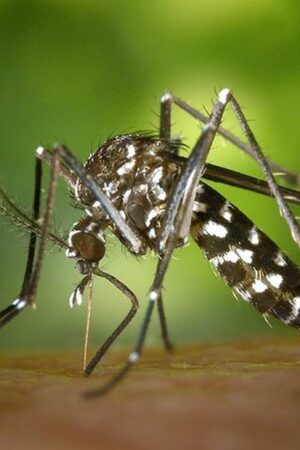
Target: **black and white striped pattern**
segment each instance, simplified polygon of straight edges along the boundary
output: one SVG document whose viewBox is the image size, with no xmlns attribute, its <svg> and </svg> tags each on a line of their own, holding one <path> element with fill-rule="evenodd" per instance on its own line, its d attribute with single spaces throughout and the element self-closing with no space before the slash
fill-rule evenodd
<svg viewBox="0 0 300 450">
<path fill-rule="evenodd" d="M 252 223 L 241 211 L 231 204 L 221 195 L 213 189 L 202 183 L 198 189 L 194 205 L 194 210 L 191 230 L 191 234 L 210 262 L 228 285 L 246 301 L 251 303 L 261 314 L 274 316 L 290 326 L 300 328 L 300 269 L 279 249 L 277 245 Z"/>
</svg>

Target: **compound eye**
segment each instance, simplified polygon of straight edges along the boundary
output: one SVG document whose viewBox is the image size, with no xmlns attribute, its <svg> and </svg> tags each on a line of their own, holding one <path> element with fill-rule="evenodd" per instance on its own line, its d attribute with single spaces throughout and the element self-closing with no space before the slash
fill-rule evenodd
<svg viewBox="0 0 300 450">
<path fill-rule="evenodd" d="M 82 231 L 77 231 L 79 232 L 74 233 L 71 239 L 73 248 L 77 252 L 79 257 L 87 261 L 96 262 L 102 259 L 105 253 L 105 242 L 99 239 L 95 236 L 90 233 Z"/>
</svg>

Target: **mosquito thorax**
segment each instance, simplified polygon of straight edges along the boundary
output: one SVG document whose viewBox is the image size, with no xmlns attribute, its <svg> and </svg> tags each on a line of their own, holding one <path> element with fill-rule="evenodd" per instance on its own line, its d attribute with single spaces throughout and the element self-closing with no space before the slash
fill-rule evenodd
<svg viewBox="0 0 300 450">
<path fill-rule="evenodd" d="M 97 182 L 128 224 L 133 226 L 150 248 L 155 248 L 169 194 L 174 182 L 180 171 L 180 166 L 174 162 L 174 142 L 170 142 L 149 136 L 134 134 L 129 134 L 112 138 L 104 144 L 91 155 L 84 165 L 86 172 Z M 84 184 L 78 181 L 75 190 L 75 195 L 78 201 L 85 205 L 87 214 L 94 218 L 96 222 L 107 220 L 107 216 Z M 122 237 L 114 229 L 113 223 L 108 224 L 121 241 Z"/>
<path fill-rule="evenodd" d="M 105 237 L 100 224 L 96 222 L 90 217 L 86 217 L 75 223 L 69 234 L 68 240 L 69 248 L 66 253 L 68 257 L 77 259 L 81 261 L 85 261 L 87 264 L 98 263 L 103 257 L 105 253 Z M 83 272 L 80 270 L 81 273 L 85 273 L 85 269 Z"/>
</svg>

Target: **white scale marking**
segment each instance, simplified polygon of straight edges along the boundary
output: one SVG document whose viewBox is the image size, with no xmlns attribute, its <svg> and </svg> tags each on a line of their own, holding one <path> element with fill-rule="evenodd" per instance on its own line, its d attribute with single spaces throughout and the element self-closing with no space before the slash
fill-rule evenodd
<svg viewBox="0 0 300 450">
<path fill-rule="evenodd" d="M 79 288 L 76 288 L 72 293 L 70 296 L 69 300 L 69 304 L 72 309 L 76 302 L 79 307 L 81 305 L 83 300 L 82 295 L 82 293 Z"/>
<path fill-rule="evenodd" d="M 155 239 L 156 237 L 156 232 L 154 228 L 151 228 L 148 233 L 149 238 L 151 239 Z"/>
<path fill-rule="evenodd" d="M 73 246 L 73 242 L 72 241 L 73 236 L 74 236 L 79 233 L 82 233 L 82 230 L 79 230 L 73 229 L 69 232 L 68 239 L 68 244 L 71 248 Z M 78 221 L 77 223 L 74 223 L 73 227 L 77 225 Z"/>
<path fill-rule="evenodd" d="M 22 310 L 25 306 L 26 308 L 27 304 L 26 300 L 18 298 L 19 299 L 16 299 L 12 304 L 14 307 L 15 305 L 17 310 Z"/>
<path fill-rule="evenodd" d="M 300 298 L 299 296 L 295 296 L 297 297 L 294 297 L 292 301 L 293 309 L 293 313 L 295 317 L 297 317 L 300 311 Z"/>
<path fill-rule="evenodd" d="M 288 325 L 298 317 L 300 310 L 300 298 L 298 295 L 288 302 L 290 303 L 292 307 L 292 311 L 289 316 L 282 320 L 284 323 Z"/>
<path fill-rule="evenodd" d="M 279 288 L 283 281 L 283 277 L 279 274 L 274 273 L 270 273 L 266 275 L 266 277 L 269 282 L 273 287 L 278 288 Z"/>
<path fill-rule="evenodd" d="M 238 255 L 235 251 L 231 250 L 225 254 L 224 255 L 224 260 L 230 262 L 235 263 L 239 260 L 239 256 Z"/>
<path fill-rule="evenodd" d="M 146 221 L 145 222 L 146 227 L 149 227 L 152 219 L 156 217 L 157 215 L 157 213 L 155 209 L 151 209 L 148 214 L 147 217 Z"/>
<path fill-rule="evenodd" d="M 131 193 L 131 189 L 128 189 L 128 191 L 127 189 L 123 195 L 123 202 L 126 203 L 128 202 L 129 197 Z"/>
<path fill-rule="evenodd" d="M 163 176 L 163 172 L 162 167 L 157 167 L 157 168 L 153 170 L 152 176 L 151 179 L 153 183 L 158 183 L 162 177 Z"/>
<path fill-rule="evenodd" d="M 131 157 L 135 156 L 136 152 L 135 146 L 133 144 L 129 144 L 127 147 L 127 157 L 129 158 L 133 158 Z"/>
<path fill-rule="evenodd" d="M 256 279 L 252 284 L 252 288 L 253 288 L 255 292 L 260 293 L 262 293 L 268 289 L 268 286 L 260 280 Z"/>
<path fill-rule="evenodd" d="M 236 250 L 240 257 L 245 263 L 250 264 L 253 262 L 253 251 L 246 249 L 240 249 L 236 248 L 238 249 Z"/>
<path fill-rule="evenodd" d="M 225 226 L 222 225 L 217 223 L 210 220 L 210 221 L 204 224 L 203 229 L 203 233 L 207 235 L 214 236 L 221 238 L 225 238 L 228 233 L 228 231 Z"/>
<path fill-rule="evenodd" d="M 247 291 L 241 288 L 237 287 L 234 288 L 237 293 L 244 299 L 242 300 L 249 302 L 251 300 L 251 296 L 250 292 Z"/>
<path fill-rule="evenodd" d="M 119 168 L 118 167 L 117 174 L 120 175 L 124 175 L 128 173 L 132 170 L 135 165 L 136 161 L 134 160 L 132 160 L 124 164 Z"/>
<path fill-rule="evenodd" d="M 287 265 L 287 263 L 284 258 L 281 252 L 278 252 L 278 253 L 274 259 L 274 261 L 278 266 L 283 267 Z"/>
<path fill-rule="evenodd" d="M 204 190 L 204 186 L 203 184 L 199 184 L 196 191 L 197 194 L 201 194 L 203 193 L 205 189 Z"/>
<path fill-rule="evenodd" d="M 217 267 L 220 265 L 224 264 L 225 262 L 229 262 L 236 263 L 240 258 L 236 252 L 232 250 L 231 250 L 221 255 L 219 255 L 211 259 L 210 261 L 213 265 Z"/>
<path fill-rule="evenodd" d="M 194 201 L 193 206 L 193 212 L 201 212 L 206 213 L 208 208 L 208 206 L 207 204 L 202 202 Z"/>
<path fill-rule="evenodd" d="M 146 194 L 148 190 L 148 185 L 146 184 L 141 184 L 137 186 L 136 186 L 133 188 L 135 192 L 137 192 L 141 194 Z"/>
<path fill-rule="evenodd" d="M 257 227 L 252 227 L 249 233 L 249 238 L 248 238 L 250 243 L 254 245 L 258 245 L 260 241 L 259 233 L 258 232 L 256 228 Z"/>
<path fill-rule="evenodd" d="M 66 257 L 70 258 L 74 258 L 77 257 L 77 251 L 73 250 L 70 250 L 69 248 L 67 249 L 66 249 L 65 253 Z"/>
<path fill-rule="evenodd" d="M 232 208 L 228 201 L 222 207 L 220 210 L 220 214 L 223 218 L 229 222 L 231 222 L 233 217 L 233 215 L 231 209 Z"/>
<path fill-rule="evenodd" d="M 165 191 L 158 185 L 155 185 L 151 190 L 154 196 L 158 199 L 162 201 L 165 200 L 167 195 Z"/>
<path fill-rule="evenodd" d="M 109 196 L 109 194 L 113 194 L 117 192 L 118 189 L 115 183 L 112 182 L 108 183 L 105 182 L 103 187 L 103 191 Z"/>
</svg>

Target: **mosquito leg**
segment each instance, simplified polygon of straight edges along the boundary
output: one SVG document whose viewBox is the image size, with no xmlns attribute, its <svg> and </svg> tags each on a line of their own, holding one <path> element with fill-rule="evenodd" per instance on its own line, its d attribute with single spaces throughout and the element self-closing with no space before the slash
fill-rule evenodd
<svg viewBox="0 0 300 450">
<path fill-rule="evenodd" d="M 134 349 L 130 354 L 127 361 L 121 370 L 109 381 L 101 387 L 95 390 L 86 393 L 85 397 L 94 397 L 106 393 L 110 390 L 122 380 L 131 368 L 140 358 L 143 348 L 147 332 L 153 311 L 156 302 L 162 302 L 161 293 L 164 277 L 170 261 L 171 256 L 179 236 L 186 211 L 186 205 L 189 205 L 195 194 L 199 176 L 204 166 L 205 160 L 216 133 L 218 126 L 220 123 L 225 106 L 222 91 L 213 109 L 209 122 L 199 138 L 176 183 L 166 209 L 165 220 L 162 226 L 162 232 L 159 238 L 162 249 L 155 276 L 153 283 L 151 287 L 147 307 L 144 318 Z M 184 207 L 178 208 L 184 196 L 186 201 L 182 203 Z"/>
<path fill-rule="evenodd" d="M 280 190 L 272 173 L 267 160 L 264 156 L 260 147 L 238 103 L 233 95 L 229 92 L 228 94 L 227 103 L 230 103 L 244 133 L 249 142 L 256 160 L 260 167 L 265 177 L 271 191 L 277 202 L 280 212 L 289 226 L 292 236 L 300 248 L 300 228 L 286 201 L 280 191 Z"/>
<path fill-rule="evenodd" d="M 17 315 L 30 303 L 26 296 L 30 283 L 33 267 L 35 254 L 37 234 L 34 230 L 32 230 L 30 236 L 26 266 L 24 276 L 20 293 L 17 299 L 13 301 L 13 303 L 6 308 L 0 312 L 0 328 L 7 323 Z M 37 221 L 39 217 L 40 207 L 41 187 L 42 173 L 41 162 L 36 158 L 35 167 L 35 178 L 34 197 L 32 214 L 32 218 L 33 222 Z"/>
<path fill-rule="evenodd" d="M 243 189 L 262 194 L 268 196 L 273 197 L 273 195 L 268 184 L 265 180 L 260 179 L 241 173 L 222 167 L 210 164 L 205 164 L 205 171 L 202 176 L 202 178 L 225 184 Z M 280 191 L 283 197 L 289 202 L 297 204 L 300 204 L 300 192 L 295 190 L 279 186 Z"/>
<path fill-rule="evenodd" d="M 207 120 L 200 139 L 201 140 L 208 127 L 210 128 L 213 121 L 218 133 L 220 129 L 221 118 L 228 103 L 231 103 L 235 114 L 250 145 L 250 150 L 251 154 L 256 160 L 260 166 L 265 176 L 270 189 L 277 202 L 279 209 L 287 223 L 294 239 L 300 247 L 300 230 L 297 222 L 290 210 L 278 186 L 269 166 L 268 162 L 264 156 L 255 138 L 239 105 L 228 88 L 223 90 L 219 93 L 219 102 L 223 104 L 223 108 L 217 111 L 217 103 L 214 107 L 216 114 L 216 120 L 212 120 L 213 113 Z M 177 191 L 175 196 L 173 195 L 170 203 L 173 203 L 173 210 L 169 214 L 165 216 L 165 225 L 161 234 L 160 245 L 162 249 L 166 240 L 168 233 L 176 215 L 180 199 L 181 201 L 179 182 L 176 186 Z M 173 96 L 170 93 L 167 98 L 170 103 L 173 103 L 191 115 L 201 120 L 201 115 L 189 105 L 177 97 Z M 184 170 L 187 174 L 191 173 L 193 158 L 193 153 L 188 159 Z M 198 164 L 194 162 L 196 168 Z M 186 168 L 190 165 L 190 169 Z M 220 118 L 217 118 L 218 113 Z"/>
<path fill-rule="evenodd" d="M 98 276 L 104 278 L 110 282 L 118 289 L 129 299 L 131 303 L 131 307 L 128 313 L 125 317 L 113 332 L 108 338 L 102 345 L 90 361 L 86 366 L 83 373 L 87 376 L 91 374 L 91 373 L 107 351 L 112 344 L 117 338 L 124 330 L 129 324 L 135 315 L 138 309 L 139 304 L 137 299 L 134 293 L 125 285 L 121 281 L 109 274 L 98 269 L 94 269 L 92 273 Z"/>
<path fill-rule="evenodd" d="M 59 175 L 64 178 L 71 188 L 76 189 L 76 183 L 78 178 L 95 197 L 97 199 L 93 206 L 96 207 L 98 206 L 106 212 L 125 241 L 132 252 L 138 255 L 144 254 L 147 246 L 140 234 L 135 229 L 128 225 L 111 201 L 106 195 L 101 188 L 90 175 L 86 173 L 85 169 L 75 156 L 71 152 L 68 148 L 62 145 L 58 145 L 52 150 L 50 150 L 40 147 L 37 157 L 51 165 L 53 157 L 59 151 L 60 159 Z"/>
<path fill-rule="evenodd" d="M 108 392 L 118 384 L 126 375 L 132 367 L 139 359 L 142 353 L 148 329 L 154 308 L 155 304 L 161 296 L 162 283 L 169 264 L 174 244 L 171 236 L 168 242 L 164 256 L 159 260 L 155 276 L 148 298 L 148 303 L 142 324 L 140 328 L 134 349 L 129 355 L 127 361 L 117 374 L 105 384 L 99 388 L 85 392 L 84 395 L 87 398 L 92 398 L 106 394 Z"/>
<path fill-rule="evenodd" d="M 167 321 L 162 296 L 158 296 L 160 297 L 157 300 L 157 305 L 160 323 L 161 331 L 161 337 L 164 344 L 164 346 L 167 352 L 172 352 L 172 351 L 174 347 L 172 342 L 170 339 L 168 329 Z"/>
<path fill-rule="evenodd" d="M 214 106 L 208 122 L 205 126 L 190 155 L 186 160 L 179 177 L 171 193 L 166 209 L 159 238 L 158 237 L 157 248 L 158 252 L 163 254 L 166 243 L 174 227 L 175 221 L 182 223 L 178 228 L 178 234 L 177 238 L 184 238 L 189 234 L 189 230 L 192 214 L 192 209 L 199 178 L 204 170 L 206 159 L 219 126 L 223 115 L 226 104 L 224 101 L 224 94 L 225 90 L 222 89 Z M 172 96 L 166 97 L 168 102 L 172 101 Z M 179 205 L 181 210 L 179 212 Z"/>
<path fill-rule="evenodd" d="M 161 98 L 160 107 L 160 130 L 159 135 L 162 140 L 170 141 L 171 137 L 171 104 L 168 98 L 168 94 L 167 94 Z M 168 329 L 166 317 L 162 296 L 157 299 L 157 305 L 160 322 L 161 334 L 165 349 L 169 352 L 173 350 L 173 345 L 170 339 Z"/>
<path fill-rule="evenodd" d="M 160 103 L 160 128 L 159 135 L 161 139 L 167 140 L 169 141 L 171 137 L 171 114 L 172 100 L 172 96 L 170 102 L 170 94 L 166 94 L 162 96 Z"/>
<path fill-rule="evenodd" d="M 163 96 L 165 103 L 169 103 L 168 108 L 166 105 L 166 109 L 171 108 L 171 104 L 175 104 L 181 109 L 185 111 L 190 115 L 198 120 L 205 125 L 209 122 L 209 117 L 199 111 L 184 101 L 180 98 L 168 93 Z M 272 171 L 285 180 L 291 184 L 296 186 L 300 186 L 300 174 L 289 171 L 283 167 L 278 164 L 266 159 Z M 219 125 L 217 133 L 255 159 L 255 154 L 252 148 L 248 144 L 244 142 L 234 135 L 225 129 Z"/>
<path fill-rule="evenodd" d="M 48 232 L 53 212 L 54 207 L 55 195 L 58 173 L 59 173 L 59 162 L 60 154 L 59 149 L 54 155 L 52 160 L 51 167 L 50 179 L 46 203 L 41 234 L 40 243 L 35 260 L 34 268 L 32 268 L 30 278 L 30 282 L 27 287 L 24 296 L 29 304 L 34 303 L 38 283 L 40 276 L 42 265 L 42 263 L 46 245 Z"/>
<path fill-rule="evenodd" d="M 87 312 L 86 328 L 85 333 L 84 346 L 83 367 L 83 371 L 84 371 L 87 365 L 87 360 L 88 346 L 90 333 L 91 317 L 92 310 L 93 290 L 93 276 L 92 272 L 91 272 L 88 277 L 88 283 L 89 287 L 88 291 Z"/>
<path fill-rule="evenodd" d="M 67 167 L 76 174 L 79 179 L 85 184 L 86 188 L 90 190 L 90 192 L 94 194 L 97 200 L 93 206 L 102 208 L 108 215 L 113 222 L 116 228 L 120 233 L 125 241 L 133 253 L 140 255 L 145 251 L 146 245 L 139 234 L 125 222 L 120 213 L 114 206 L 110 199 L 105 194 L 103 191 L 91 176 L 85 172 L 84 168 L 70 151 L 64 146 L 59 145 L 55 150 L 59 150 L 62 160 Z"/>
</svg>

